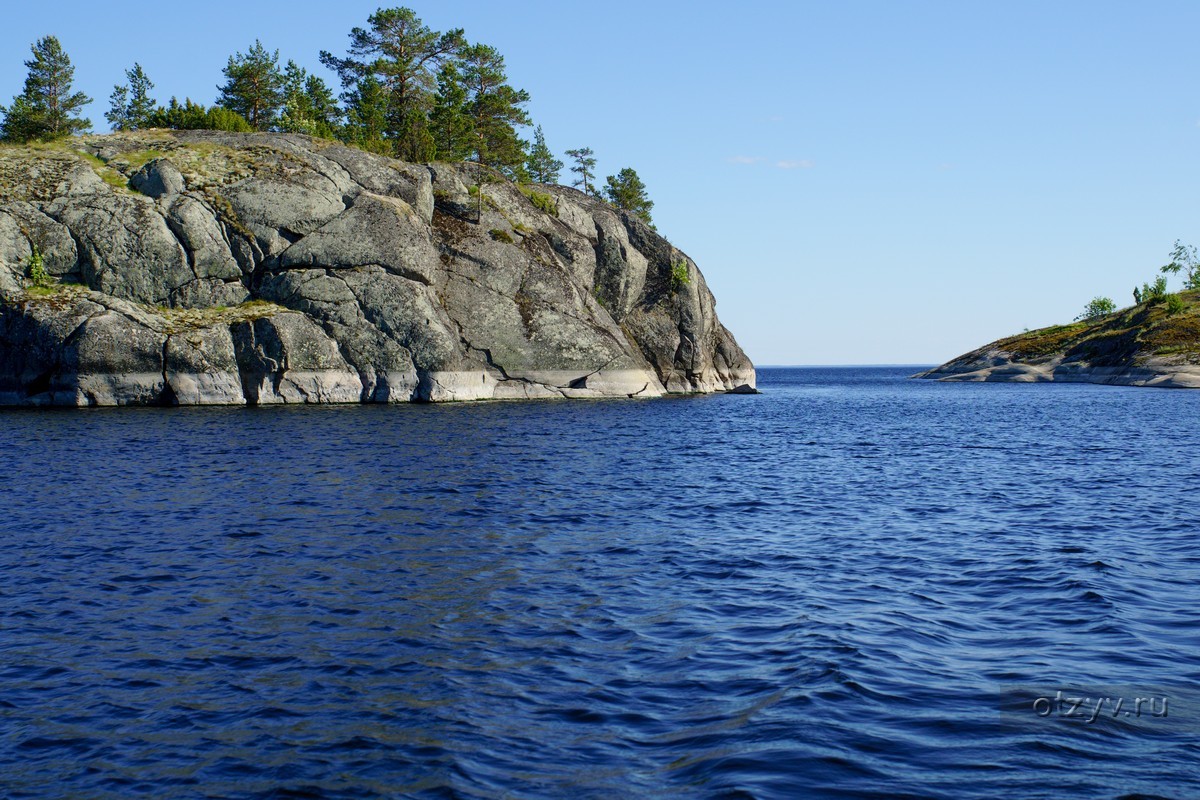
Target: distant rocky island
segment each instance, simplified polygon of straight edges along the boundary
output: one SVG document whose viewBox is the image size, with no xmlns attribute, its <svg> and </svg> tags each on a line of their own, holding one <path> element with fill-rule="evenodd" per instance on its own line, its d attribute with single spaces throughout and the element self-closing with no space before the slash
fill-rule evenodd
<svg viewBox="0 0 1200 800">
<path fill-rule="evenodd" d="M 415 165 L 301 134 L 145 130 L 0 148 L 0 405 L 174 405 L 439 401 L 536 398 L 647 397 L 671 393 L 754 392 L 754 366 L 716 316 L 714 299 L 695 263 L 638 217 L 568 187 L 518 184 L 474 162 Z"/>
<path fill-rule="evenodd" d="M 1187 290 L 1171 296 L 1156 297 L 1123 310 L 1072 323 L 1034 330 L 994 342 L 914 377 L 947 381 L 1074 382 L 1177 388 L 1200 388 L 1200 290 Z"/>
</svg>

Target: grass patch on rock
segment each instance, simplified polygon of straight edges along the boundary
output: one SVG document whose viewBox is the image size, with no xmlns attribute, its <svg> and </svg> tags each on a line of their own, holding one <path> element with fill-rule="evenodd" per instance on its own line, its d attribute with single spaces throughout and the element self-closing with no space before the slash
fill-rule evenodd
<svg viewBox="0 0 1200 800">
<path fill-rule="evenodd" d="M 524 196 L 528 198 L 535 208 L 551 216 L 557 217 L 559 214 L 557 204 L 552 196 L 547 193 L 540 192 L 527 186 L 520 186 L 519 189 Z"/>
<path fill-rule="evenodd" d="M 1200 363 L 1200 290 L 1186 290 L 1170 296 L 1177 298 L 1170 306 L 1163 298 L 1144 303 L 1094 319 L 1039 329 L 1000 340 L 994 346 L 1018 360 L 1036 361 L 1061 355 L 1068 359 L 1081 359 L 1097 365 L 1114 365 L 1141 360 L 1150 356 L 1173 355 L 1188 363 Z"/>
</svg>

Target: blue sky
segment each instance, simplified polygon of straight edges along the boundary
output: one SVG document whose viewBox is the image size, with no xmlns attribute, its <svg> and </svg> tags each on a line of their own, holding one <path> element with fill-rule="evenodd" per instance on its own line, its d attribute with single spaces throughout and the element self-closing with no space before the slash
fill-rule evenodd
<svg viewBox="0 0 1200 800">
<path fill-rule="evenodd" d="M 1200 245 L 1200 2 L 744 2 L 719 6 L 687 2 L 440 2 L 408 3 L 434 29 L 464 27 L 469 39 L 494 45 L 505 54 L 513 84 L 532 93 L 530 112 L 554 150 L 592 146 L 602 177 L 632 165 L 649 188 L 658 229 L 697 261 L 716 295 L 721 318 L 758 364 L 935 363 L 1020 329 L 1068 321 L 1096 294 L 1129 304 L 1133 285 L 1152 278 L 1177 238 Z M 348 32 L 382 4 L 375 2 L 84 3 L 71 1 L 6 7 L 0 40 L 0 103 L 20 92 L 30 43 L 47 33 L 59 36 L 77 68 L 77 85 L 97 100 L 88 110 L 101 131 L 109 93 L 135 60 L 143 64 L 163 102 L 173 94 L 211 104 L 229 54 L 247 49 L 256 38 L 319 74 L 318 51 L 344 52 Z"/>
</svg>

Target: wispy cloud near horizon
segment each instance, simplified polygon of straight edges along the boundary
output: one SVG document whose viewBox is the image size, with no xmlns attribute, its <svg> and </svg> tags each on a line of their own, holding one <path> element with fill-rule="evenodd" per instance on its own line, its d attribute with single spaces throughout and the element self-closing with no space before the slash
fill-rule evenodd
<svg viewBox="0 0 1200 800">
<path fill-rule="evenodd" d="M 782 160 L 775 163 L 776 168 L 788 170 L 795 169 L 805 169 L 812 168 L 814 165 L 812 161 L 808 160 Z"/>
</svg>

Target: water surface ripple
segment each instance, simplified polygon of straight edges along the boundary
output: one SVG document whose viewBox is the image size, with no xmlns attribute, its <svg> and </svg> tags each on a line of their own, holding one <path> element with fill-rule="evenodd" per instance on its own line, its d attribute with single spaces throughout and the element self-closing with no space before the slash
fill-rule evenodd
<svg viewBox="0 0 1200 800">
<path fill-rule="evenodd" d="M 285 409 L 0 412 L 0 796 L 21 797 L 827 797 L 1200 797 L 1200 706 L 1191 696 L 1200 677 L 1199 393 L 1055 385 L 950 385 L 904 380 L 905 369 L 764 369 L 761 395 L 636 401 Z M 1169 697 L 1169 716 L 1037 716 L 1030 700 L 1053 692 Z"/>
</svg>

